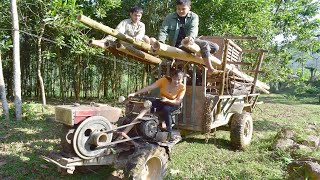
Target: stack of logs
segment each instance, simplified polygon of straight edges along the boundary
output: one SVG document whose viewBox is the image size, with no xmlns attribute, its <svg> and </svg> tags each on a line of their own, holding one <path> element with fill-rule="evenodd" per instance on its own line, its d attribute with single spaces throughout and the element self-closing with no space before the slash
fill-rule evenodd
<svg viewBox="0 0 320 180">
<path fill-rule="evenodd" d="M 94 28 L 114 37 L 117 38 L 117 41 L 111 41 L 91 40 L 89 44 L 106 49 L 115 54 L 123 54 L 132 58 L 139 61 L 146 62 L 152 64 L 161 64 L 162 60 L 154 55 L 171 58 L 203 65 L 205 65 L 200 55 L 199 57 L 200 48 L 195 44 L 191 44 L 187 42 L 183 41 L 182 45 L 193 53 L 189 53 L 178 48 L 167 45 L 157 41 L 152 46 L 142 41 L 137 40 L 127 35 L 121 33 L 116 30 L 95 21 L 83 15 L 79 15 L 78 20 L 88 26 Z M 255 78 L 248 75 L 241 71 L 233 64 L 226 64 L 223 67 L 223 63 L 217 58 L 213 56 L 210 56 L 210 59 L 213 65 L 219 70 L 223 71 L 226 78 L 226 82 L 221 82 L 221 78 L 208 78 L 207 81 L 212 84 L 206 88 L 214 90 L 214 89 L 218 89 L 218 86 L 221 86 L 221 83 L 225 84 L 225 94 L 236 95 L 234 91 L 238 89 L 239 94 L 247 94 L 252 93 L 253 89 L 251 87 L 256 87 L 263 92 L 267 93 L 270 88 L 268 85 L 260 81 Z"/>
</svg>

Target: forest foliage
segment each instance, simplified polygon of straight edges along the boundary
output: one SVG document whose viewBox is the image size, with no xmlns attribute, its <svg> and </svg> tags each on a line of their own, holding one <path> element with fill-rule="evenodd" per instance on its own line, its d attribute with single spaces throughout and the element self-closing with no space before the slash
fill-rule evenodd
<svg viewBox="0 0 320 180">
<path fill-rule="evenodd" d="M 125 57 L 115 57 L 100 49 L 89 47 L 87 43 L 89 39 L 101 39 L 106 35 L 86 26 L 77 21 L 76 16 L 82 14 L 113 28 L 122 20 L 128 17 L 128 9 L 136 5 L 141 6 L 144 10 L 142 21 L 146 24 L 146 35 L 157 37 L 159 28 L 165 16 L 169 13 L 175 11 L 175 1 L 165 0 L 50 0 L 19 0 L 18 5 L 20 27 L 22 93 L 23 97 L 32 98 L 40 98 L 40 89 L 37 75 L 38 59 L 38 48 L 37 41 L 44 26 L 44 31 L 41 43 L 42 52 L 41 71 L 44 81 L 46 96 L 63 100 L 70 99 L 93 98 L 108 99 L 127 94 L 140 88 L 143 84 L 143 73 L 149 73 L 152 67 L 131 60 Z M 258 41 L 237 41 L 244 48 L 264 49 L 269 50 L 262 67 L 263 73 L 260 79 L 266 82 L 284 82 L 293 71 L 289 65 L 293 60 L 303 64 L 314 54 L 320 51 L 318 34 L 319 19 L 313 19 L 319 12 L 319 1 L 306 0 L 192 0 L 192 11 L 198 14 L 200 18 L 199 35 L 210 36 L 252 36 L 257 37 Z M 12 24 L 10 16 L 10 1 L 0 0 L 0 46 L 2 57 L 5 81 L 9 98 L 13 96 L 12 61 Z M 298 52 L 302 54 L 297 60 L 293 58 Z M 279 35 L 283 37 L 281 42 L 275 40 Z M 254 58 L 249 56 L 245 61 L 250 61 Z"/>
</svg>

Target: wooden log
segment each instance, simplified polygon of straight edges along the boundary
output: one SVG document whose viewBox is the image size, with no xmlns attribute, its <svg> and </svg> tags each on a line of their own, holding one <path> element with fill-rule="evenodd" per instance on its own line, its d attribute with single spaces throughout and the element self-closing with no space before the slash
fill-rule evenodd
<svg viewBox="0 0 320 180">
<path fill-rule="evenodd" d="M 227 65 L 227 69 L 231 71 L 235 74 L 241 78 L 245 79 L 246 81 L 253 82 L 254 80 L 254 78 L 246 74 L 241 72 L 241 71 L 236 68 L 229 65 Z M 258 80 L 257 79 L 257 83 L 256 86 L 264 92 L 268 92 L 266 91 L 263 90 L 267 90 L 271 88 L 266 84 Z"/>
<path fill-rule="evenodd" d="M 175 58 L 180 60 L 192 62 L 200 64 L 204 64 L 204 62 L 201 57 L 195 56 L 175 47 L 170 46 L 159 42 L 158 41 L 153 44 L 152 48 L 154 49 L 155 53 L 161 56 L 172 58 Z M 231 65 L 227 64 L 225 68 L 241 78 L 245 79 L 246 81 L 253 82 L 254 78 L 244 73 L 243 73 L 235 67 Z M 258 80 L 256 86 L 264 92 L 268 92 L 267 90 L 271 88 L 266 84 Z M 221 68 L 221 61 L 213 56 L 211 56 L 210 60 L 212 61 L 213 65 L 218 66 L 216 67 Z"/>
<path fill-rule="evenodd" d="M 185 39 L 184 39 L 181 41 L 181 45 L 192 52 L 198 54 L 200 54 L 200 50 L 201 50 L 199 46 L 197 44 L 193 43 L 191 45 L 190 41 L 189 41 Z"/>
<path fill-rule="evenodd" d="M 104 41 L 100 40 L 89 40 L 89 43 L 87 43 L 91 46 L 98 47 L 105 49 L 107 48 L 105 45 Z"/>
<path fill-rule="evenodd" d="M 161 43 L 158 41 L 156 41 L 153 45 L 152 47 L 156 54 L 166 57 L 173 58 L 180 60 L 193 62 L 199 64 L 203 64 L 204 66 L 204 62 L 201 57 L 193 55 L 182 50 L 178 48 Z M 221 65 L 221 61 L 215 57 L 214 56 L 210 56 L 210 60 L 216 65 L 218 66 Z"/>
<path fill-rule="evenodd" d="M 111 52 L 113 55 L 118 56 L 126 56 L 130 58 L 144 63 L 149 61 L 144 60 L 144 59 L 137 56 L 131 55 L 133 54 L 128 54 L 128 53 L 117 50 L 116 47 L 117 43 L 112 41 L 105 41 L 105 42 L 101 40 L 90 40 L 89 43 L 89 45 L 102 48 L 107 50 Z"/>
<path fill-rule="evenodd" d="M 117 30 L 104 25 L 83 15 L 78 15 L 78 20 L 88 26 L 101 31 L 112 36 L 117 38 L 118 39 L 132 44 L 142 49 L 147 51 L 151 50 L 151 45 L 142 41 L 138 40 L 136 40 L 132 37 L 121 33 L 117 31 Z"/>
<path fill-rule="evenodd" d="M 156 64 L 161 64 L 162 60 L 159 58 L 153 56 L 147 53 L 140 50 L 136 49 L 129 44 L 127 44 L 122 42 L 118 42 L 116 46 L 116 48 L 117 50 L 125 53 L 139 58 L 149 63 Z"/>
</svg>

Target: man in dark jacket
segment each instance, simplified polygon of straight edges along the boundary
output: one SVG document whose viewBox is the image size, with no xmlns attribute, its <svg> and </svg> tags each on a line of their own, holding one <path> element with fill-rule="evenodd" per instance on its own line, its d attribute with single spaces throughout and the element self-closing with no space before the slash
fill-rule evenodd
<svg viewBox="0 0 320 180">
<path fill-rule="evenodd" d="M 158 40 L 163 43 L 166 43 L 166 40 L 168 40 L 168 44 L 172 46 L 179 47 L 181 46 L 181 42 L 184 38 L 191 43 L 196 43 L 201 49 L 201 54 L 205 64 L 207 66 L 209 75 L 216 72 L 211 63 L 210 58 L 211 54 L 209 53 L 214 53 L 218 51 L 219 47 L 217 44 L 207 41 L 195 38 L 199 35 L 198 34 L 199 18 L 197 14 L 191 11 L 191 0 L 176 0 L 176 12 L 167 15 L 161 26 L 159 35 Z"/>
</svg>

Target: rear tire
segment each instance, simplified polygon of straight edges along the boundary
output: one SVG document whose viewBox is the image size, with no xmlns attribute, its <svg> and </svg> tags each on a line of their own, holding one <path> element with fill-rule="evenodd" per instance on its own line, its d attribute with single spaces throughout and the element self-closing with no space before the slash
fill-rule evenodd
<svg viewBox="0 0 320 180">
<path fill-rule="evenodd" d="M 251 143 L 252 136 L 253 130 L 253 121 L 251 116 L 250 113 L 245 112 L 241 114 L 237 113 L 236 113 L 232 116 L 231 120 L 230 137 L 232 146 L 236 149 L 243 150 Z"/>
<path fill-rule="evenodd" d="M 164 178 L 166 172 L 168 159 L 168 155 L 166 152 L 165 148 L 156 145 L 152 145 L 150 144 L 138 149 L 134 154 L 129 157 L 130 161 L 126 164 L 125 174 L 128 179 L 135 180 L 144 180 L 146 179 L 155 180 L 159 179 L 160 180 Z"/>
</svg>

